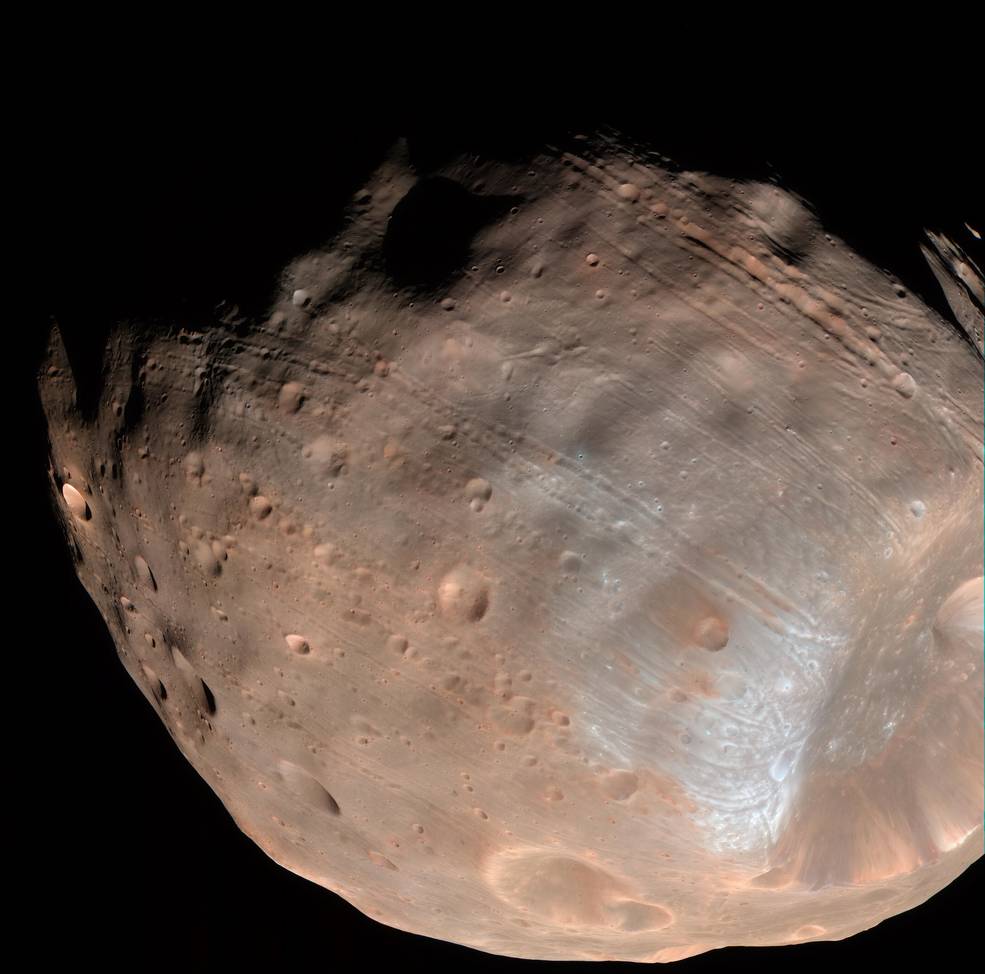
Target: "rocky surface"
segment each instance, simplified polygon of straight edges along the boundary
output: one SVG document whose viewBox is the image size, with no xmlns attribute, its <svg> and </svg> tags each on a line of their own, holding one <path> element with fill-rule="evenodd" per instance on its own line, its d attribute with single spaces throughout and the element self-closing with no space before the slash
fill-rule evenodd
<svg viewBox="0 0 985 974">
<path fill-rule="evenodd" d="M 52 489 L 82 581 L 108 623 L 125 666 L 185 754 L 244 830 L 275 860 L 393 926 L 511 956 L 668 961 L 720 946 L 844 938 L 927 899 L 982 854 L 982 363 L 956 329 L 819 227 L 807 205 L 776 187 L 689 173 L 587 143 L 583 156 L 549 151 L 520 165 L 460 160 L 420 181 L 397 149 L 354 200 L 340 236 L 285 268 L 279 300 L 262 323 L 226 310 L 219 321 L 115 324 L 95 376 L 83 375 L 54 330 L 39 384 L 50 427 Z"/>
</svg>

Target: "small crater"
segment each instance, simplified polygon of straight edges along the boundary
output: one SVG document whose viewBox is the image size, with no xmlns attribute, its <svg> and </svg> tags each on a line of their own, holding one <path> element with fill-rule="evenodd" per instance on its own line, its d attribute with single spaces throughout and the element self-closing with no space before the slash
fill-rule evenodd
<svg viewBox="0 0 985 974">
<path fill-rule="evenodd" d="M 221 568 L 220 564 L 211 546 L 204 539 L 197 542 L 194 549 L 194 553 L 195 561 L 203 572 L 209 576 L 215 576 L 220 574 Z"/>
<path fill-rule="evenodd" d="M 285 641 L 289 649 L 294 653 L 301 655 L 306 655 L 310 653 L 310 646 L 308 642 L 303 636 L 296 634 L 289 634 L 285 636 Z"/>
<path fill-rule="evenodd" d="M 900 372 L 892 381 L 891 385 L 903 398 L 912 398 L 916 391 L 917 386 L 916 382 L 910 374 L 905 372 Z"/>
<path fill-rule="evenodd" d="M 64 499 L 72 514 L 80 520 L 86 521 L 90 519 L 91 513 L 88 505 L 82 494 L 73 486 L 69 484 L 64 484 L 62 488 L 62 494 Z"/>
<path fill-rule="evenodd" d="M 624 770 L 615 770 L 607 772 L 602 778 L 600 785 L 606 796 L 615 801 L 626 801 L 638 790 L 639 785 L 637 776 L 632 772 Z"/>
<path fill-rule="evenodd" d="M 252 498 L 250 502 L 250 510 L 253 516 L 258 520 L 262 520 L 269 516 L 272 510 L 272 506 L 269 500 L 260 494 Z"/>
<path fill-rule="evenodd" d="M 409 646 L 408 641 L 404 636 L 394 634 L 388 637 L 386 644 L 386 648 L 389 653 L 397 655 L 403 655 Z"/>
<path fill-rule="evenodd" d="M 278 396 L 278 406 L 284 412 L 290 414 L 296 413 L 300 410 L 305 398 L 303 386 L 297 382 L 288 382 L 283 385 L 280 390 Z"/>
<path fill-rule="evenodd" d="M 186 480 L 188 483 L 200 486 L 205 472 L 205 466 L 203 458 L 198 452 L 189 452 L 182 463 Z"/>
<path fill-rule="evenodd" d="M 582 556 L 575 552 L 571 551 L 565 551 L 559 556 L 558 563 L 558 567 L 563 573 L 571 575 L 578 573 L 582 566 Z"/>
<path fill-rule="evenodd" d="M 371 861 L 380 866 L 390 870 L 396 871 L 398 867 L 386 857 L 374 850 L 369 850 L 368 855 Z"/>
<path fill-rule="evenodd" d="M 215 696 L 205 681 L 200 679 L 202 692 L 204 699 L 206 712 L 211 716 L 215 714 L 217 710 Z"/>
<path fill-rule="evenodd" d="M 699 621 L 694 630 L 693 637 L 695 644 L 707 650 L 715 652 L 724 649 L 728 643 L 730 636 L 729 628 L 725 621 L 717 617 L 709 616 Z"/>
<path fill-rule="evenodd" d="M 284 782 L 293 794 L 306 803 L 316 808 L 336 816 L 341 814 L 340 806 L 331 793 L 309 772 L 287 760 L 281 760 L 279 764 L 280 773 Z"/>
<path fill-rule="evenodd" d="M 328 478 L 335 478 L 344 473 L 349 455 L 349 450 L 347 444 L 333 437 L 326 435 L 321 435 L 302 448 L 302 456 L 311 462 L 319 474 Z"/>
<path fill-rule="evenodd" d="M 481 478 L 473 478 L 466 483 L 464 492 L 466 498 L 469 502 L 470 508 L 476 512 L 480 512 L 491 497 L 492 492 L 492 488 L 488 481 Z"/>
<path fill-rule="evenodd" d="M 453 620 L 467 622 L 478 622 L 485 616 L 489 605 L 489 590 L 485 579 L 475 570 L 466 566 L 459 566 L 444 576 L 439 585 L 438 592 L 438 606 L 443 615 Z"/>
<path fill-rule="evenodd" d="M 660 906 L 631 900 L 621 900 L 609 906 L 608 911 L 612 921 L 612 925 L 621 930 L 628 932 L 659 930 L 669 926 L 673 921 L 673 916 L 669 911 Z"/>
<path fill-rule="evenodd" d="M 157 585 L 153 574 L 146 560 L 142 556 L 138 555 L 134 559 L 135 569 L 140 582 L 153 591 L 157 591 Z"/>
</svg>

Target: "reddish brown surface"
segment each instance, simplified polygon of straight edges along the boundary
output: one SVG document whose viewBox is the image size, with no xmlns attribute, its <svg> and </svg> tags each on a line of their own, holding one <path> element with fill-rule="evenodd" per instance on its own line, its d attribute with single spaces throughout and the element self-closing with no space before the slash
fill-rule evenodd
<svg viewBox="0 0 985 974">
<path fill-rule="evenodd" d="M 944 322 L 820 230 L 800 203 L 777 189 L 649 168 L 615 154 L 595 162 L 546 156 L 522 167 L 448 165 L 445 175 L 489 204 L 456 283 L 411 296 L 392 283 L 426 265 L 413 228 L 394 208 L 415 183 L 399 154 L 374 177 L 335 245 L 292 264 L 269 320 L 254 332 L 116 329 L 107 351 L 105 395 L 93 422 L 78 416 L 71 373 L 55 336 L 41 384 L 67 529 L 83 556 L 78 573 L 109 624 L 125 664 L 188 757 L 241 825 L 274 859 L 391 925 L 513 956 L 670 960 L 717 946 L 845 937 L 928 898 L 982 853 L 982 363 Z"/>
</svg>

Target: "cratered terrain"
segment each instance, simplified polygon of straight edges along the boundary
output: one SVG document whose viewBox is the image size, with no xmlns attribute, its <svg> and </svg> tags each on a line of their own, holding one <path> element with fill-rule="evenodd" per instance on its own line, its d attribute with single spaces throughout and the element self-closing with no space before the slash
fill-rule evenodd
<svg viewBox="0 0 985 974">
<path fill-rule="evenodd" d="M 79 577 L 105 619 L 126 668 L 181 750 L 239 824 L 273 859 L 391 926 L 501 954 L 531 958 L 671 961 L 717 947 L 844 938 L 925 901 L 982 854 L 982 387 L 979 278 L 950 241 L 929 237 L 928 254 L 968 336 L 825 230 L 806 202 L 776 186 L 692 172 L 597 141 L 578 153 L 547 149 L 518 163 L 452 159 L 421 180 L 398 147 L 353 199 L 340 232 L 286 267 L 265 321 L 246 321 L 231 307 L 217 320 L 152 327 L 138 320 L 114 322 L 84 395 L 57 326 L 38 382 L 50 433 L 50 480 Z"/>
</svg>

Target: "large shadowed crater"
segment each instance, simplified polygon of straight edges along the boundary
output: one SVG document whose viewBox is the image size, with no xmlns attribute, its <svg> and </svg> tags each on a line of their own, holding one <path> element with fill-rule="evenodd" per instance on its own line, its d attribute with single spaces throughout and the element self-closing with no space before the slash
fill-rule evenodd
<svg viewBox="0 0 985 974">
<path fill-rule="evenodd" d="M 423 289 L 433 288 L 449 278 L 466 263 L 473 238 L 483 226 L 499 217 L 520 200 L 512 197 L 478 196 L 453 180 L 443 177 L 425 177 L 415 184 L 396 205 L 391 215 L 383 244 L 383 254 L 387 272 L 399 286 Z"/>
</svg>

